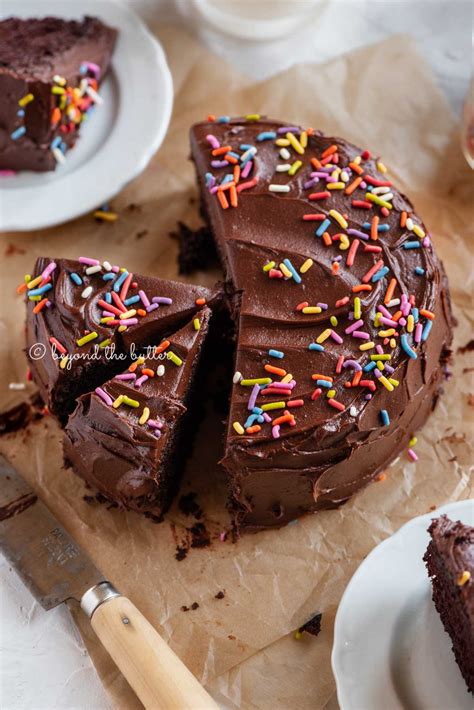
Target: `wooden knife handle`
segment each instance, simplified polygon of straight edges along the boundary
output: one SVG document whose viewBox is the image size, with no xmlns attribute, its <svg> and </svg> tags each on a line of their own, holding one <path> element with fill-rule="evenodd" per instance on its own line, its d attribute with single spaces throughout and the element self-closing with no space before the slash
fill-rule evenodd
<svg viewBox="0 0 474 710">
<path fill-rule="evenodd" d="M 114 596 L 98 606 L 91 617 L 91 625 L 104 646 L 147 710 L 218 710 L 218 707 L 199 682 L 130 600 L 122 596 Z"/>
</svg>

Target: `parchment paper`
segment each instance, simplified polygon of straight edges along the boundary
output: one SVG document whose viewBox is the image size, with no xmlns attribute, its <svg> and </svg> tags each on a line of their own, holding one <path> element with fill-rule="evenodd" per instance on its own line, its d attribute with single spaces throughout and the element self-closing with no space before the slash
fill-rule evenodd
<svg viewBox="0 0 474 710">
<path fill-rule="evenodd" d="M 335 692 L 330 666 L 333 622 L 339 599 L 350 577 L 368 551 L 409 519 L 450 501 L 473 497 L 468 468 L 472 460 L 468 437 L 473 412 L 468 353 L 457 352 L 445 396 L 419 436 L 417 465 L 404 456 L 388 470 L 386 480 L 373 484 L 342 509 L 305 518 L 281 530 L 248 536 L 236 543 L 218 541 L 220 532 L 228 527 L 223 480 L 209 443 L 218 440 L 223 428 L 215 416 L 205 420 L 183 484 L 183 492 L 196 491 L 212 541 L 211 547 L 191 550 L 180 563 L 175 558 L 176 543 L 186 538 L 186 528 L 194 523 L 174 506 L 164 523 L 156 524 L 145 518 L 85 503 L 83 482 L 61 468 L 61 432 L 50 416 L 29 425 L 26 431 L 0 437 L 0 447 L 109 578 L 137 604 L 199 678 L 231 708 L 323 708 Z M 170 60 L 175 82 L 175 108 L 167 140 L 147 170 L 112 203 L 120 218 L 115 224 L 97 224 L 91 216 L 35 234 L 1 235 L 3 298 L 1 302 L 0 365 L 4 408 L 26 394 L 8 390 L 8 383 L 24 381 L 26 364 L 22 358 L 24 306 L 14 289 L 39 255 L 77 257 L 81 252 L 125 264 L 135 271 L 176 278 L 176 245 L 167 237 L 180 218 L 193 227 L 199 224 L 193 169 L 188 159 L 188 125 L 210 113 L 233 115 L 257 111 L 341 135 L 381 155 L 395 181 L 405 189 L 433 234 L 435 245 L 447 267 L 458 325 L 455 335 L 454 351 L 471 341 L 470 277 L 473 212 L 471 204 L 473 177 L 460 152 L 457 123 L 409 37 L 398 36 L 322 65 L 300 65 L 264 84 L 249 86 L 232 67 L 211 56 L 180 30 L 156 27 Z M 130 689 L 95 640 L 86 621 L 75 615 L 97 668 L 117 707 L 139 707 Z M 321 636 L 294 640 L 293 631 L 319 610 L 323 615 Z M 212 284 L 216 274 L 196 274 L 190 280 Z M 218 601 L 214 594 L 225 589 L 225 597 Z M 182 612 L 195 601 L 198 609 Z"/>
</svg>

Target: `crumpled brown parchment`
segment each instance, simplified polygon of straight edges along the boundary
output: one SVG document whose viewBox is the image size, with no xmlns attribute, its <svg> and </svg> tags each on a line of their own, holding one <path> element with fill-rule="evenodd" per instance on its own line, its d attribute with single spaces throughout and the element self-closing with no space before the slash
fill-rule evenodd
<svg viewBox="0 0 474 710">
<path fill-rule="evenodd" d="M 83 482 L 61 468 L 61 432 L 51 417 L 31 424 L 26 430 L 0 438 L 0 447 L 107 576 L 136 603 L 198 677 L 227 707 L 252 709 L 321 708 L 334 701 L 334 682 L 330 667 L 333 623 L 337 606 L 348 580 L 368 552 L 407 520 L 447 502 L 471 497 L 469 432 L 472 425 L 473 390 L 468 353 L 455 352 L 471 340 L 470 280 L 473 209 L 470 203 L 474 177 L 462 158 L 456 121 L 409 37 L 399 36 L 345 55 L 324 65 L 300 65 L 262 84 L 252 85 L 178 29 L 159 27 L 155 30 L 165 46 L 175 80 L 175 106 L 167 139 L 147 170 L 112 203 L 120 218 L 115 224 L 97 224 L 90 216 L 38 233 L 1 235 L 3 297 L 0 306 L 0 366 L 3 410 L 25 395 L 8 389 L 8 383 L 24 381 L 26 364 L 22 357 L 24 305 L 15 295 L 15 285 L 30 271 L 37 255 L 76 257 L 83 253 L 125 264 L 135 271 L 176 278 L 176 244 L 167 237 L 179 218 L 191 226 L 199 225 L 197 198 L 192 165 L 188 162 L 188 126 L 211 112 L 220 115 L 259 112 L 343 136 L 381 155 L 395 182 L 407 191 L 432 233 L 434 242 L 447 268 L 458 326 L 455 333 L 453 376 L 438 407 L 419 436 L 417 464 L 403 456 L 389 470 L 386 480 L 373 484 L 343 508 L 303 519 L 283 529 L 247 536 L 236 544 L 219 542 L 219 533 L 228 525 L 223 478 L 207 443 L 218 438 L 223 428 L 214 416 L 205 420 L 183 484 L 183 492 L 196 491 L 213 538 L 212 547 L 191 551 L 181 563 L 175 559 L 176 542 L 193 522 L 174 507 L 163 523 L 85 503 Z M 87 621 L 73 608 L 76 619 L 100 675 L 117 708 L 139 708 L 139 702 L 94 637 Z M 323 611 L 322 634 L 296 641 L 292 632 L 316 612 Z M 210 285 L 217 273 L 194 274 L 191 280 Z M 200 606 L 193 611 L 181 611 L 195 601 Z M 214 594 L 225 589 L 225 597 L 218 601 Z"/>
</svg>

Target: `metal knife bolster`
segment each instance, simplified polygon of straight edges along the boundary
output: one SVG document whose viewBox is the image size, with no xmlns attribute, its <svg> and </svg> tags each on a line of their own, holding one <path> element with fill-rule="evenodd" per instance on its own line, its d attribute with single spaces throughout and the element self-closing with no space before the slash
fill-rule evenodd
<svg viewBox="0 0 474 710">
<path fill-rule="evenodd" d="M 80 601 L 80 605 L 83 611 L 84 611 L 90 619 L 98 607 L 112 598 L 122 596 L 110 582 L 105 581 L 95 585 L 85 592 Z"/>
</svg>

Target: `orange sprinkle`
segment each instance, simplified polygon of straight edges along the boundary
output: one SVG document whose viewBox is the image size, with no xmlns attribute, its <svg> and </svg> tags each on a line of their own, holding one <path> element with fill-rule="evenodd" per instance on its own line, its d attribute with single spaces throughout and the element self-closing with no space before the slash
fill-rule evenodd
<svg viewBox="0 0 474 710">
<path fill-rule="evenodd" d="M 211 114 L 209 114 L 206 120 L 209 122 L 214 122 L 216 119 L 215 115 Z"/>
<path fill-rule="evenodd" d="M 219 190 L 217 191 L 223 191 L 228 190 L 233 186 L 235 186 L 235 183 L 230 181 L 229 182 L 219 185 L 217 189 Z"/>
<path fill-rule="evenodd" d="M 323 380 L 331 383 L 333 382 L 333 378 L 329 376 L 327 376 L 320 374 L 313 374 L 312 377 L 313 380 Z"/>
<path fill-rule="evenodd" d="M 230 200 L 231 206 L 235 208 L 236 207 L 238 206 L 238 197 L 236 188 L 234 184 L 231 184 L 230 191 Z"/>
<path fill-rule="evenodd" d="M 304 308 L 308 307 L 309 306 L 309 302 L 305 301 L 298 304 L 295 309 L 296 311 L 300 311 Z"/>
<path fill-rule="evenodd" d="M 268 364 L 267 363 L 264 367 L 264 369 L 268 372 L 269 372 L 278 376 L 284 377 L 287 373 L 284 369 L 276 367 L 272 365 Z"/>
<path fill-rule="evenodd" d="M 252 180 L 241 183 L 236 188 L 238 193 L 239 193 L 244 190 L 249 189 L 253 187 L 257 184 L 257 178 L 253 178 Z"/>
<path fill-rule="evenodd" d="M 379 218 L 378 216 L 374 216 L 372 220 L 370 234 L 372 240 L 376 241 L 378 238 L 378 230 Z"/>
<path fill-rule="evenodd" d="M 320 169 L 322 167 L 320 161 L 316 158 L 312 158 L 310 162 L 316 169 Z"/>
<path fill-rule="evenodd" d="M 227 162 L 236 165 L 234 164 L 238 164 L 238 160 L 233 156 L 229 154 L 226 154 L 224 157 L 225 160 L 227 160 Z"/>
<path fill-rule="evenodd" d="M 129 366 L 128 371 L 133 373 L 137 369 L 139 362 L 138 364 L 138 360 L 134 362 Z"/>
<path fill-rule="evenodd" d="M 352 386 L 357 386 L 359 383 L 362 377 L 362 371 L 356 371 L 354 375 L 352 381 Z"/>
<path fill-rule="evenodd" d="M 241 172 L 239 164 L 234 166 L 233 175 L 233 179 L 235 184 L 237 185 L 240 179 L 240 172 Z"/>
<path fill-rule="evenodd" d="M 53 125 L 58 123 L 60 121 L 61 117 L 61 112 L 59 108 L 55 107 L 52 112 L 51 117 L 51 122 Z"/>
<path fill-rule="evenodd" d="M 279 425 L 288 422 L 294 422 L 295 420 L 294 416 L 289 414 L 286 414 L 282 416 L 277 418 L 272 421 L 272 426 Z"/>
<path fill-rule="evenodd" d="M 204 306 L 206 303 L 206 299 L 202 297 L 201 298 L 197 298 L 195 301 L 195 304 L 199 306 Z"/>
<path fill-rule="evenodd" d="M 429 319 L 429 320 L 433 320 L 435 318 L 435 314 L 432 312 L 428 310 L 424 309 L 420 309 L 419 314 Z"/>
<path fill-rule="evenodd" d="M 21 294 L 25 292 L 27 288 L 27 284 L 26 282 L 21 284 L 17 287 L 16 292 L 17 294 Z"/>
<path fill-rule="evenodd" d="M 328 232 L 324 232 L 322 236 L 322 239 L 324 243 L 326 246 L 330 246 L 332 245 L 332 241 L 331 237 Z"/>
<path fill-rule="evenodd" d="M 407 216 L 408 216 L 406 211 L 402 211 L 400 218 L 400 227 L 403 228 L 406 226 Z"/>
<path fill-rule="evenodd" d="M 322 154 L 322 158 L 325 158 L 331 155 L 337 151 L 337 146 L 334 144 L 325 149 L 325 150 Z"/>
<path fill-rule="evenodd" d="M 220 190 L 217 191 L 217 196 L 221 206 L 223 209 L 227 209 L 229 206 L 229 204 L 225 195 L 224 191 Z"/>
<path fill-rule="evenodd" d="M 358 164 L 354 162 L 350 162 L 349 165 L 350 168 L 359 175 L 362 175 L 364 171 L 363 170 Z"/>
<path fill-rule="evenodd" d="M 345 194 L 350 195 L 351 195 L 362 181 L 362 177 L 358 177 L 353 180 L 353 181 L 345 190 Z"/>
<path fill-rule="evenodd" d="M 212 152 L 212 156 L 218 156 L 227 153 L 232 150 L 232 146 L 228 145 L 226 146 L 222 146 L 218 148 L 213 149 Z"/>
<path fill-rule="evenodd" d="M 308 127 L 306 131 L 307 135 L 309 136 L 313 135 L 314 131 L 315 130 L 311 127 Z"/>
<path fill-rule="evenodd" d="M 337 152 L 335 152 L 320 160 L 322 166 L 323 166 L 329 163 L 337 163 L 338 161 L 338 156 Z"/>
<path fill-rule="evenodd" d="M 387 304 L 392 300 L 395 289 L 397 282 L 396 278 L 392 278 L 387 288 L 384 298 L 384 304 Z"/>
<path fill-rule="evenodd" d="M 372 291 L 372 287 L 368 284 L 360 284 L 353 287 L 352 290 L 353 293 L 358 293 L 364 291 L 368 291 L 366 292 Z"/>
<path fill-rule="evenodd" d="M 339 271 L 339 264 L 338 262 L 334 262 L 332 265 L 332 271 L 335 276 Z"/>
<path fill-rule="evenodd" d="M 155 354 L 159 354 L 165 351 L 170 345 L 170 341 L 169 340 L 165 340 L 158 346 L 156 346 L 155 350 Z"/>
<path fill-rule="evenodd" d="M 386 480 L 387 476 L 385 473 L 381 473 L 376 477 L 376 481 L 382 482 Z"/>
<path fill-rule="evenodd" d="M 147 314 L 146 310 L 144 309 L 137 309 L 137 314 L 142 317 L 146 316 Z"/>
<path fill-rule="evenodd" d="M 397 321 L 402 317 L 402 312 L 403 311 L 399 310 L 392 316 L 392 320 Z"/>
<path fill-rule="evenodd" d="M 146 375 L 151 378 L 154 377 L 155 374 L 153 370 L 148 368 L 143 368 L 142 370 L 142 374 L 145 375 Z"/>
<path fill-rule="evenodd" d="M 247 428 L 246 431 L 247 434 L 253 434 L 258 432 L 261 431 L 261 426 L 257 424 Z"/>
<path fill-rule="evenodd" d="M 48 300 L 47 298 L 43 298 L 42 300 L 37 303 L 33 309 L 33 313 L 37 314 L 38 313 L 44 308 Z"/>
</svg>

